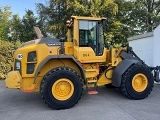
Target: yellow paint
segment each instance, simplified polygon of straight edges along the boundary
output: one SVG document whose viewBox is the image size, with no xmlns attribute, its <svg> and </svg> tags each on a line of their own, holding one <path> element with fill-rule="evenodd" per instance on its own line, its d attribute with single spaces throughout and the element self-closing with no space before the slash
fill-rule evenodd
<svg viewBox="0 0 160 120">
<path fill-rule="evenodd" d="M 67 42 L 71 42 L 71 30 L 72 29 L 68 28 L 67 37 Z"/>
<path fill-rule="evenodd" d="M 36 91 L 37 87 L 37 85 L 35 84 L 33 84 L 34 78 L 32 77 L 27 77 L 23 78 L 23 80 L 21 86 L 21 90 L 25 92 L 32 92 Z"/>
<path fill-rule="evenodd" d="M 64 43 L 65 49 L 65 54 L 69 55 L 73 55 L 74 51 L 73 53 L 73 42 L 66 42 Z"/>
<path fill-rule="evenodd" d="M 97 77 L 98 73 L 99 75 L 99 65 L 95 63 L 90 64 L 92 63 L 88 64 L 82 64 L 85 71 L 85 74 L 86 78 L 92 78 L 95 77 L 93 78 Z"/>
<path fill-rule="evenodd" d="M 22 54 L 23 56 L 24 57 L 20 60 L 21 62 L 22 67 L 23 65 L 22 70 L 22 78 L 25 77 L 34 77 L 34 75 L 35 71 L 33 74 L 26 74 L 27 64 L 27 57 L 29 52 L 36 51 L 37 59 L 36 63 L 35 61 L 36 65 L 35 68 L 36 70 L 41 61 L 45 59 L 47 57 L 51 55 L 56 55 L 60 53 L 58 52 L 59 46 L 49 47 L 45 44 L 34 44 L 29 46 L 19 48 L 19 49 L 15 51 L 14 58 L 17 59 L 18 54 Z M 69 52 L 72 50 L 69 50 L 71 48 L 68 48 L 68 51 Z"/>
<path fill-rule="evenodd" d="M 99 78 L 97 84 L 98 86 L 102 86 L 108 84 L 109 84 L 113 81 L 110 80 L 112 80 L 112 76 L 113 70 L 112 68 L 107 68 L 109 69 L 105 70 Z"/>
<path fill-rule="evenodd" d="M 107 19 L 103 17 L 102 18 L 92 17 L 79 16 L 72 16 L 72 18 L 74 18 L 78 20 L 98 20 L 99 21 Z"/>
<path fill-rule="evenodd" d="M 40 91 L 40 87 L 42 79 L 43 79 L 43 76 L 38 76 L 36 77 L 36 81 L 35 86 L 36 84 L 35 90 L 36 92 Z M 33 83 L 33 79 L 31 83 L 32 85 Z"/>
<path fill-rule="evenodd" d="M 79 32 L 78 28 L 79 30 L 78 20 L 74 19 L 74 24 L 73 28 L 74 32 L 73 35 L 74 39 L 73 37 L 74 41 L 72 42 L 74 42 L 74 46 L 78 46 L 79 44 Z"/>
<path fill-rule="evenodd" d="M 120 56 L 120 52 L 121 54 L 122 49 L 113 48 L 111 51 L 111 55 L 112 57 L 111 58 L 112 66 L 116 66 L 120 63 L 119 62 L 123 61 L 122 60 Z"/>
<path fill-rule="evenodd" d="M 86 78 L 97 77 L 98 73 L 99 75 L 99 70 L 97 69 L 85 69 L 85 72 Z"/>
<path fill-rule="evenodd" d="M 147 88 L 148 84 L 148 80 L 146 76 L 144 74 L 140 73 L 138 74 L 137 74 L 133 77 L 132 81 L 132 85 L 133 89 L 137 92 L 142 92 Z"/>
<path fill-rule="evenodd" d="M 114 68 L 110 67 L 106 70 L 105 69 L 105 73 L 104 71 L 106 78 L 107 78 L 111 80 L 112 79 L 112 75 Z"/>
<path fill-rule="evenodd" d="M 11 88 L 16 88 L 20 89 L 25 92 L 34 92 L 37 88 L 36 89 L 36 84 L 33 84 L 33 77 L 31 78 L 23 78 L 23 81 L 21 76 L 19 72 L 20 71 L 12 71 L 8 73 L 5 81 L 6 87 Z"/>
<path fill-rule="evenodd" d="M 18 71 L 12 71 L 8 73 L 5 81 L 6 87 L 11 88 L 18 88 L 19 89 L 20 88 L 20 84 L 22 80 L 22 78 L 19 73 Z"/>
<path fill-rule="evenodd" d="M 23 65 L 22 70 L 22 77 L 34 77 L 34 75 L 35 71 L 33 74 L 26 74 L 27 64 L 27 59 L 28 53 L 32 51 L 36 51 L 37 59 L 36 63 L 35 61 L 36 65 L 35 68 L 36 70 L 41 61 L 45 59 L 47 57 L 53 55 L 59 55 L 59 51 L 58 51 L 60 46 L 49 47 L 45 44 L 35 44 L 30 46 L 19 48 L 19 49 L 15 51 L 14 58 L 18 59 L 17 58 L 18 54 L 22 54 L 23 56 L 24 57 L 20 60 L 21 62 L 22 67 Z M 71 42 L 67 42 L 63 45 L 65 45 L 65 50 L 67 55 L 73 55 L 73 43 Z"/>
<path fill-rule="evenodd" d="M 102 56 L 96 56 L 96 55 L 92 48 L 90 47 L 79 47 L 75 46 L 74 49 L 74 54 L 75 56 L 78 60 L 79 61 L 82 63 L 86 63 L 101 62 L 106 62 L 107 53 L 106 49 L 104 49 L 103 54 Z"/>
<path fill-rule="evenodd" d="M 68 67 L 69 67 L 73 69 L 80 75 L 81 75 L 79 70 L 77 66 L 75 64 L 71 59 L 52 59 L 48 61 L 41 69 L 38 75 L 40 78 L 40 76 L 44 76 L 46 73 L 54 68 L 59 67 L 65 67 L 63 66 Z"/>
<path fill-rule="evenodd" d="M 35 92 L 36 90 L 36 84 L 31 83 L 31 85 L 23 90 L 25 92 Z M 26 83 L 26 85 L 27 85 L 27 84 Z"/>
<path fill-rule="evenodd" d="M 52 89 L 52 95 L 58 100 L 62 101 L 67 100 L 72 97 L 72 96 L 74 92 L 74 86 L 72 82 L 68 79 L 64 78 L 60 78 L 62 79 L 59 79 L 53 84 Z"/>
</svg>

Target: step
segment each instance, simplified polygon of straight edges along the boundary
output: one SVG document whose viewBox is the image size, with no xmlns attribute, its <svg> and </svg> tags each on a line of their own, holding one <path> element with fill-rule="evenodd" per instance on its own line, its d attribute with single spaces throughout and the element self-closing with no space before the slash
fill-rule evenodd
<svg viewBox="0 0 160 120">
<path fill-rule="evenodd" d="M 98 81 L 96 80 L 89 80 L 86 82 L 91 83 L 96 83 Z"/>
<path fill-rule="evenodd" d="M 99 70 L 97 69 L 85 69 L 86 78 L 92 78 L 98 75 L 99 74 Z"/>
</svg>

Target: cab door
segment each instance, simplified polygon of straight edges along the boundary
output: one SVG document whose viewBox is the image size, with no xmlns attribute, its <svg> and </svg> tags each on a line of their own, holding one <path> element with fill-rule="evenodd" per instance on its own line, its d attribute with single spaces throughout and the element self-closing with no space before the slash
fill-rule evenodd
<svg viewBox="0 0 160 120">
<path fill-rule="evenodd" d="M 104 62 L 106 59 L 106 54 L 104 46 L 103 29 L 102 25 L 100 21 L 95 21 L 81 20 L 77 20 L 77 24 L 78 25 L 74 25 L 79 27 L 73 27 L 79 31 L 75 33 L 77 34 L 74 34 L 75 39 L 75 43 L 76 43 L 74 47 L 74 56 L 82 63 L 100 62 Z M 76 22 L 74 23 L 76 24 Z"/>
</svg>

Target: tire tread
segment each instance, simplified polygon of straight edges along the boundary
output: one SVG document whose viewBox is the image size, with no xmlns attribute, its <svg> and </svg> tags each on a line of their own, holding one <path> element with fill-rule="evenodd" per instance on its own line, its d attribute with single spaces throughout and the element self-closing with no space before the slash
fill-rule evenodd
<svg viewBox="0 0 160 120">
<path fill-rule="evenodd" d="M 125 84 L 127 80 L 127 78 L 130 73 L 130 71 L 131 73 L 133 69 L 137 67 L 140 67 L 147 70 L 148 71 L 150 71 L 148 66 L 143 64 L 133 64 L 132 66 L 128 68 L 126 72 L 123 74 L 122 78 L 122 82 L 120 87 L 120 91 L 121 91 L 123 95 L 129 98 L 134 100 L 138 100 L 139 98 L 136 98 L 129 94 L 129 92 L 128 92 L 126 87 Z M 152 83 L 151 88 L 147 95 L 141 98 L 139 99 L 144 99 L 144 98 L 148 97 L 148 96 L 151 92 L 153 88 L 154 84 L 153 85 Z M 151 80 L 153 80 L 153 75 L 150 76 L 152 77 Z"/>
<path fill-rule="evenodd" d="M 53 74 L 56 72 L 63 70 L 72 72 L 73 73 L 77 75 L 81 81 L 81 86 L 83 86 L 81 77 L 80 78 L 80 74 L 79 76 L 78 73 L 72 69 L 68 67 L 58 67 L 54 69 L 53 69 L 47 73 L 44 77 L 41 82 L 40 90 L 40 94 L 44 103 L 50 108 L 53 109 L 58 109 L 58 110 L 60 109 L 56 107 L 49 104 L 48 103 L 44 96 L 43 97 L 44 91 L 43 92 L 45 85 L 49 80 L 48 78 Z M 79 99 L 80 100 L 83 93 L 83 87 L 82 88 L 81 95 L 80 96 L 76 102 L 76 103 L 71 106 L 69 107 L 71 107 L 78 103 Z M 65 108 L 59 108 L 62 109 L 67 109 Z"/>
</svg>

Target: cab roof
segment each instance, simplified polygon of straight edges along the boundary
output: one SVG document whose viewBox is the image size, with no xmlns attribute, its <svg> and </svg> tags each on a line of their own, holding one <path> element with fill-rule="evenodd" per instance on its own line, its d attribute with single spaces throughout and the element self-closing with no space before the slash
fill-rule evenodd
<svg viewBox="0 0 160 120">
<path fill-rule="evenodd" d="M 95 17 L 91 17 L 79 16 L 71 16 L 72 18 L 80 20 L 98 20 L 98 21 L 102 20 L 106 20 L 107 19 L 103 17 L 101 18 Z"/>
</svg>

